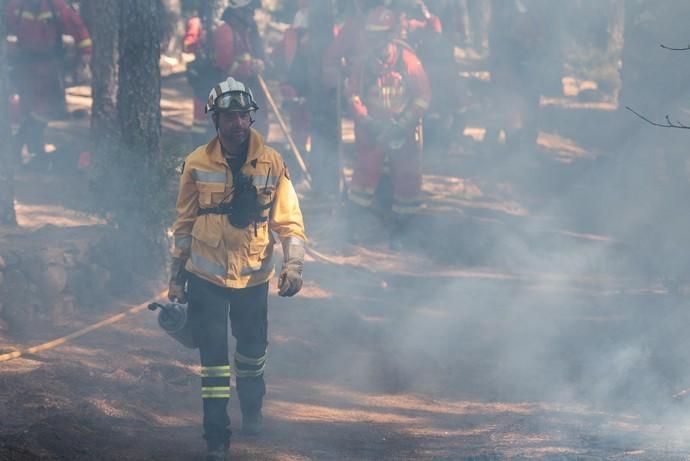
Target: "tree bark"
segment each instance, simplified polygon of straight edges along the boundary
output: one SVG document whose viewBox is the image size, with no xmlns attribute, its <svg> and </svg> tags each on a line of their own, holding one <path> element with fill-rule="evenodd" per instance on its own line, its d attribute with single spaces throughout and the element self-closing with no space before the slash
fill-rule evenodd
<svg viewBox="0 0 690 461">
<path fill-rule="evenodd" d="M 120 2 L 121 8 L 121 24 L 119 46 L 119 82 L 117 94 L 117 104 L 119 124 L 122 132 L 122 144 L 125 151 L 131 153 L 129 160 L 135 161 L 132 167 L 139 165 L 149 167 L 160 158 L 161 120 L 160 101 L 161 97 L 160 56 L 160 20 L 158 3 L 147 0 L 125 0 Z"/>
<path fill-rule="evenodd" d="M 0 20 L 0 140 L 4 140 L 0 143 L 0 224 L 13 226 L 17 224 L 14 203 L 14 175 L 16 163 L 16 156 L 13 148 L 8 107 L 9 88 L 8 81 L 8 68 L 6 44 L 5 38 L 6 34 L 4 22 Z M 0 11 L 4 11 L 5 4 L 5 0 L 0 0 Z"/>
<path fill-rule="evenodd" d="M 119 141 L 118 116 L 116 105 L 118 81 L 118 58 L 119 26 L 118 21 L 113 19 L 120 17 L 120 2 L 116 0 L 91 0 L 82 4 L 81 11 L 89 29 L 93 42 L 93 55 L 91 63 L 92 75 L 91 89 L 92 93 L 92 106 L 91 129 L 92 151 L 99 162 L 104 159 L 108 159 L 116 154 L 116 147 Z"/>
<path fill-rule="evenodd" d="M 336 94 L 325 87 L 322 80 L 322 65 L 323 57 L 327 48 L 333 40 L 333 6 L 332 1 L 322 1 L 310 1 L 309 8 L 309 55 L 310 91 L 308 100 L 312 140 L 312 149 L 310 165 L 315 189 L 321 193 L 336 195 L 340 181 L 340 160 L 338 154 L 340 141 L 340 120 L 337 113 Z"/>
</svg>

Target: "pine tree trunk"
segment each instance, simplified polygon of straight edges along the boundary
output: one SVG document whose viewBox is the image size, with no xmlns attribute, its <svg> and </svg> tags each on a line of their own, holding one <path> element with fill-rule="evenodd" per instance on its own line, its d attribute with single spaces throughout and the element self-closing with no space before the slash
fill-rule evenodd
<svg viewBox="0 0 690 461">
<path fill-rule="evenodd" d="M 120 133 L 119 140 L 104 163 L 105 168 L 99 171 L 97 186 L 101 188 L 102 200 L 116 229 L 111 238 L 108 254 L 113 267 L 129 269 L 114 271 L 111 283 L 115 290 L 128 291 L 139 283 L 141 277 L 149 276 L 159 270 L 163 253 L 161 243 L 164 226 L 160 211 L 169 209 L 172 205 L 159 199 L 162 190 L 161 143 L 161 109 L 160 42 L 161 20 L 160 0 L 119 0 L 118 80 L 116 98 L 116 121 L 113 125 Z"/>
<path fill-rule="evenodd" d="M 331 91 L 324 86 L 321 78 L 322 60 L 327 48 L 333 40 L 333 6 L 332 1 L 314 1 L 309 4 L 309 18 L 319 18 L 319 20 L 309 20 L 309 64 L 310 80 L 309 107 L 312 141 L 312 152 L 310 166 L 315 189 L 322 193 L 333 195 L 337 195 L 340 181 L 340 161 L 339 156 L 340 130 L 335 91 Z"/>
<path fill-rule="evenodd" d="M 161 95 L 161 82 L 159 62 L 160 58 L 160 20 L 158 2 L 147 0 L 125 0 L 120 2 L 121 8 L 121 24 L 119 46 L 119 84 L 117 94 L 117 107 L 123 148 L 131 154 L 129 160 L 136 161 L 131 167 L 141 166 L 152 167 L 152 161 L 160 160 L 161 119 L 160 103 Z"/>
<path fill-rule="evenodd" d="M 93 42 L 93 55 L 91 63 L 92 75 L 91 87 L 92 91 L 92 107 L 91 128 L 92 150 L 100 166 L 103 159 L 108 159 L 117 153 L 116 147 L 119 140 L 119 128 L 116 104 L 118 80 L 118 54 L 119 23 L 114 19 L 119 18 L 120 0 L 91 0 L 82 4 L 81 11 L 90 31 Z"/>
<path fill-rule="evenodd" d="M 0 141 L 0 165 L 0 225 L 17 225 L 14 203 L 14 176 L 16 156 L 13 148 L 8 107 L 8 98 L 9 96 L 7 54 L 5 37 L 6 35 L 4 23 L 0 20 Z M 5 1 L 0 1 L 0 11 L 4 11 Z"/>
</svg>

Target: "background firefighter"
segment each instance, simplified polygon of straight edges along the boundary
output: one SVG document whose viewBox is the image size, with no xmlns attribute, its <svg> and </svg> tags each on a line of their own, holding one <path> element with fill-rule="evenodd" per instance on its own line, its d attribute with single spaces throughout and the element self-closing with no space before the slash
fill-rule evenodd
<svg viewBox="0 0 690 461">
<path fill-rule="evenodd" d="M 258 108 L 250 90 L 242 83 L 229 78 L 215 86 L 208 97 L 207 111 L 211 112 L 218 136 L 187 156 L 181 177 L 177 205 L 177 219 L 173 227 L 175 240 L 169 294 L 171 300 L 186 301 L 185 284 L 188 280 L 189 318 L 200 350 L 205 437 L 208 443 L 208 460 L 223 460 L 227 454 L 231 434 L 227 406 L 230 395 L 230 366 L 228 358 L 227 328 L 228 308 L 232 333 L 237 341 L 234 361 L 237 388 L 243 419 L 243 432 L 253 436 L 261 430 L 261 411 L 265 388 L 263 374 L 266 363 L 268 284 L 274 273 L 272 261 L 273 232 L 282 240 L 284 263 L 279 279 L 279 296 L 292 296 L 301 290 L 305 235 L 302 216 L 295 191 L 281 156 L 265 144 L 262 136 L 251 127 L 254 113 Z"/>
<path fill-rule="evenodd" d="M 409 45 L 397 38 L 399 31 L 399 17 L 388 9 L 379 6 L 369 14 L 366 24 L 367 37 L 371 47 L 363 51 L 355 63 L 349 83 L 350 98 L 355 118 L 357 156 L 350 193 L 350 201 L 361 207 L 371 207 L 384 170 L 384 162 L 389 161 L 393 198 L 392 209 L 395 219 L 391 243 L 396 245 L 408 216 L 416 212 L 420 203 L 421 175 L 421 156 L 416 137 L 419 119 L 430 106 L 431 92 L 427 76 L 421 63 Z"/>
<path fill-rule="evenodd" d="M 89 63 L 92 50 L 92 44 L 89 34 L 78 13 L 63 0 L 10 0 L 6 5 L 4 13 L 8 33 L 17 37 L 16 45 L 10 53 L 15 69 L 14 80 L 20 99 L 21 112 L 23 116 L 17 136 L 17 147 L 20 152 L 25 144 L 30 154 L 39 156 L 45 153 L 44 132 L 49 121 L 64 117 L 66 109 L 63 80 L 64 58 L 62 39 L 63 34 L 72 36 L 79 51 L 83 66 Z"/>
<path fill-rule="evenodd" d="M 204 22 L 212 25 L 213 21 L 204 21 L 203 18 L 193 17 L 188 22 L 184 42 L 185 50 L 195 53 L 195 61 L 189 65 L 187 76 L 194 93 L 194 109 L 193 132 L 198 143 L 204 143 L 213 131 L 204 110 L 206 103 L 205 98 L 209 87 L 228 76 L 240 79 L 255 89 L 259 87 L 257 77 L 264 69 L 264 59 L 263 44 L 253 17 L 256 6 L 254 0 L 232 0 L 224 11 L 221 18 L 222 22 L 209 35 L 204 27 Z M 256 127 L 261 132 L 267 132 L 267 115 L 257 114 Z M 262 94 L 256 94 L 260 106 L 265 107 Z"/>
<path fill-rule="evenodd" d="M 309 12 L 307 0 L 300 0 L 298 10 L 295 15 L 291 26 L 285 32 L 276 57 L 279 64 L 280 71 L 284 78 L 281 82 L 280 87 L 283 107 L 289 116 L 291 129 L 294 140 L 301 150 L 306 151 L 310 131 L 309 126 L 309 116 L 307 100 L 309 89 L 309 49 L 308 18 Z"/>
</svg>

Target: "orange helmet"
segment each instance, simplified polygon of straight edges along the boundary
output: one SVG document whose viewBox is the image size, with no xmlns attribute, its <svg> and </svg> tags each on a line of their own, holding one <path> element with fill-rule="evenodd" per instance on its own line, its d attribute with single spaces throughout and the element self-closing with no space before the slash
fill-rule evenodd
<svg viewBox="0 0 690 461">
<path fill-rule="evenodd" d="M 390 32 L 395 30 L 397 19 L 395 13 L 391 10 L 382 6 L 380 6 L 373 9 L 368 15 L 365 25 L 365 30 L 369 32 Z"/>
</svg>

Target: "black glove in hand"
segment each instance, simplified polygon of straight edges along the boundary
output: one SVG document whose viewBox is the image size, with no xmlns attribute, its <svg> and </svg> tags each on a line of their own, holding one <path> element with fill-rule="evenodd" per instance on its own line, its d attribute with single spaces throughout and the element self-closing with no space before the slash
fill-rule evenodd
<svg viewBox="0 0 690 461">
<path fill-rule="evenodd" d="M 168 299 L 173 302 L 186 303 L 187 299 L 185 288 L 187 277 L 187 273 L 184 267 L 185 265 L 185 261 L 179 258 L 173 258 L 171 266 L 171 275 L 169 283 Z"/>
</svg>

